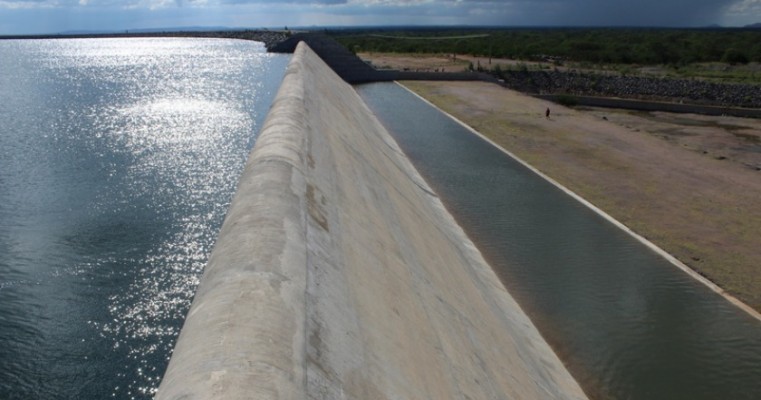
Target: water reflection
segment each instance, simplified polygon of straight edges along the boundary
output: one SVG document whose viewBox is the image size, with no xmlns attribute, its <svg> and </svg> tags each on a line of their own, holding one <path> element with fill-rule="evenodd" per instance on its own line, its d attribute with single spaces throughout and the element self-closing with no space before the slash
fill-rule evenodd
<svg viewBox="0 0 761 400">
<path fill-rule="evenodd" d="M 206 39 L 85 39 L 81 40 L 0 41 L 0 119 L 3 129 L 0 138 L 0 383 L 0 398 L 149 398 L 156 389 L 237 182 L 237 178 L 282 77 L 288 57 L 265 54 L 263 46 L 252 42 Z"/>
<path fill-rule="evenodd" d="M 360 85 L 357 90 L 378 116 L 492 265 L 510 292 L 518 301 L 591 398 L 601 399 L 758 399 L 761 394 L 761 321 L 755 320 L 535 174 L 395 84 Z"/>
</svg>

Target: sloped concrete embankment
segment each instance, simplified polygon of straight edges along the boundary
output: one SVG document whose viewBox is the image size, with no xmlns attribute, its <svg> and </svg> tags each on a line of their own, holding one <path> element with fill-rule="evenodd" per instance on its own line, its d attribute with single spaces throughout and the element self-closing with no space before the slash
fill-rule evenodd
<svg viewBox="0 0 761 400">
<path fill-rule="evenodd" d="M 435 195 L 351 87 L 342 81 L 303 43 L 293 57 L 279 93 L 244 172 L 157 396 L 161 399 L 502 399 L 582 399 L 584 394 Z"/>
</svg>

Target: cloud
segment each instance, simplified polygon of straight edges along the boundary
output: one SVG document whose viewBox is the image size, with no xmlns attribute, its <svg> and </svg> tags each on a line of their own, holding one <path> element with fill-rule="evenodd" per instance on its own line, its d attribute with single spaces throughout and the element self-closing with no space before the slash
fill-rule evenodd
<svg viewBox="0 0 761 400">
<path fill-rule="evenodd" d="M 721 18 L 731 6 L 737 3 L 747 2 L 758 3 L 758 0 L 589 0 L 449 0 L 437 2 L 454 4 L 468 10 L 477 10 L 486 15 L 493 14 L 491 20 L 499 24 L 498 18 L 514 18 L 503 22 L 509 25 L 567 25 L 600 26 L 696 26 L 714 23 Z"/>
<path fill-rule="evenodd" d="M 743 0 L 734 4 L 729 8 L 728 13 L 735 14 L 746 15 L 748 14 L 761 15 L 761 0 Z"/>
<path fill-rule="evenodd" d="M 564 26 L 703 26 L 716 23 L 738 25 L 761 21 L 761 0 L 0 0 L 0 33 L 10 33 L 21 30 L 50 32 L 81 29 L 85 25 L 90 29 L 127 29 L 189 25 L 238 26 L 351 25 L 449 25 Z"/>
<path fill-rule="evenodd" d="M 686 26 L 703 25 L 716 22 L 717 18 L 736 0 L 642 0 L 638 1 L 620 0 L 573 0 L 565 3 L 566 17 L 590 24 L 603 24 L 607 21 L 613 25 L 641 25 Z"/>
<path fill-rule="evenodd" d="M 55 8 L 57 1 L 43 0 L 18 0 L 16 1 L 12 0 L 6 1 L 0 0 L 0 9 L 4 8 L 14 10 L 24 9 L 45 8 Z"/>
<path fill-rule="evenodd" d="M 219 0 L 218 3 L 223 5 L 228 4 L 233 4 L 237 5 L 250 4 L 254 5 L 257 4 L 266 4 L 270 5 L 285 4 L 318 5 L 327 5 L 346 4 L 348 0 L 284 0 L 280 1 L 266 0 Z"/>
<path fill-rule="evenodd" d="M 130 9 L 139 8 L 152 9 L 176 6 L 177 7 L 187 6 L 220 7 L 232 5 L 286 5 L 290 4 L 313 5 L 331 5 L 346 4 L 348 0 L 283 0 L 279 1 L 275 0 L 0 0 L 0 8 L 17 9 L 50 8 L 70 8 L 78 6 L 103 7 L 118 7 Z M 373 0 L 367 0 L 367 2 L 373 2 Z"/>
</svg>

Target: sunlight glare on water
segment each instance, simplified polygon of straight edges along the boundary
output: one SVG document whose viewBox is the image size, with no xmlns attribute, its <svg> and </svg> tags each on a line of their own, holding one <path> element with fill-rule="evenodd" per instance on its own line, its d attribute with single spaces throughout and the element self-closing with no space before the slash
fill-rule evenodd
<svg viewBox="0 0 761 400">
<path fill-rule="evenodd" d="M 149 39 L 14 40 L 0 42 L 0 153 L 0 398 L 149 398 L 155 393 L 246 159 L 284 73 L 289 56 L 267 54 L 260 43 L 214 39 Z"/>
</svg>

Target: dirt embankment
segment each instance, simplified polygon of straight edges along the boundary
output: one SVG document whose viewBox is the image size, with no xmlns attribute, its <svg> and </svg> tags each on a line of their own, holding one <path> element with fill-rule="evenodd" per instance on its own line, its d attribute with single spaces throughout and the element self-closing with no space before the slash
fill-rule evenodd
<svg viewBox="0 0 761 400">
<path fill-rule="evenodd" d="M 684 263 L 757 311 L 761 310 L 761 196 L 761 173 L 756 168 L 761 165 L 761 121 L 736 118 L 597 110 L 585 111 L 569 109 L 490 84 L 478 82 L 403 82 L 407 86 L 569 188 L 676 257 Z M 544 111 L 550 107 L 551 118 L 545 118 Z"/>
</svg>

